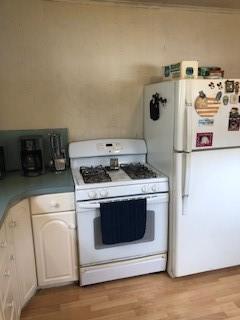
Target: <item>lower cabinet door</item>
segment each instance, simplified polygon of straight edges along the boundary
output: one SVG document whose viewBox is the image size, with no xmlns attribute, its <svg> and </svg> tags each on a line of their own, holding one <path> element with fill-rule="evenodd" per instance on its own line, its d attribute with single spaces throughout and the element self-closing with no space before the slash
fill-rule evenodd
<svg viewBox="0 0 240 320">
<path fill-rule="evenodd" d="M 14 281 L 16 279 L 11 279 L 9 285 L 9 286 L 7 289 L 6 296 L 6 300 L 3 306 L 3 312 L 4 320 L 16 320 L 20 318 L 20 310 L 17 301 L 15 284 Z"/>
<path fill-rule="evenodd" d="M 30 211 L 29 204 L 28 200 L 23 200 L 15 206 L 10 209 L 8 216 L 8 228 L 10 228 L 12 232 L 14 248 L 15 250 L 16 270 L 17 274 L 17 283 L 19 284 L 20 302 L 20 307 L 22 307 L 32 296 L 35 292 L 37 286 L 36 275 L 33 241 L 31 221 Z"/>
<path fill-rule="evenodd" d="M 67 283 L 78 279 L 77 252 L 76 229 L 75 211 L 69 211 L 67 212 L 60 212 L 56 213 L 35 215 L 32 217 L 37 267 L 38 285 L 42 287 Z"/>
</svg>

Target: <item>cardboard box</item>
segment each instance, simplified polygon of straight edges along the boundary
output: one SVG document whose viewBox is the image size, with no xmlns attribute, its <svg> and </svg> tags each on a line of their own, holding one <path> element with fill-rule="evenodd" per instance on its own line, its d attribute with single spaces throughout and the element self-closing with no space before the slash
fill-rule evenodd
<svg viewBox="0 0 240 320">
<path fill-rule="evenodd" d="M 183 61 L 178 63 L 169 65 L 163 67 L 163 77 L 166 79 L 193 79 L 198 77 L 198 61 Z"/>
</svg>

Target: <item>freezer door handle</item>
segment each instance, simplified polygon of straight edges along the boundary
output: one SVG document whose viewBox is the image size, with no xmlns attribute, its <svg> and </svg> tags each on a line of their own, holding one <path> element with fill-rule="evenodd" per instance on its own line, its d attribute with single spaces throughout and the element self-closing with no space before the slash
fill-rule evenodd
<svg viewBox="0 0 240 320">
<path fill-rule="evenodd" d="M 192 151 L 192 115 L 193 107 L 189 105 L 187 106 L 186 107 L 186 123 L 187 121 L 186 128 L 186 152 L 188 152 L 188 153 Z"/>
<path fill-rule="evenodd" d="M 189 197 L 189 189 L 190 181 L 191 163 L 191 153 L 185 153 L 185 165 L 184 174 L 183 185 L 183 189 L 182 196 L 185 197 Z"/>
</svg>

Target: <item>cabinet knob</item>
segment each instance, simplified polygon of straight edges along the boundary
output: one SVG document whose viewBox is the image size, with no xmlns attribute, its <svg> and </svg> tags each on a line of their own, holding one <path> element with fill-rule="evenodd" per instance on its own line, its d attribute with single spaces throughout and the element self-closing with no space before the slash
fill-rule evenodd
<svg viewBox="0 0 240 320">
<path fill-rule="evenodd" d="M 3 273 L 4 277 L 10 277 L 10 270 L 5 270 L 4 275 Z"/>
<path fill-rule="evenodd" d="M 5 240 L 0 242 L 0 247 L 2 248 L 6 248 L 7 246 L 7 241 Z"/>
<path fill-rule="evenodd" d="M 12 309 L 14 307 L 14 303 L 13 300 L 5 305 L 7 306 L 7 307 Z"/>
<path fill-rule="evenodd" d="M 60 206 L 58 202 L 54 201 L 52 201 L 51 204 L 51 206 L 55 208 L 59 208 L 59 206 Z"/>
<path fill-rule="evenodd" d="M 17 226 L 17 222 L 12 220 L 9 224 L 10 228 L 15 228 Z"/>
</svg>

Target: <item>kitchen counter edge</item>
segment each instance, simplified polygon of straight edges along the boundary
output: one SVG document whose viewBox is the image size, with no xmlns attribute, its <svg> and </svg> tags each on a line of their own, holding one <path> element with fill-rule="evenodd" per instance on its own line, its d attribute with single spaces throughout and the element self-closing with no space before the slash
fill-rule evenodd
<svg viewBox="0 0 240 320">
<path fill-rule="evenodd" d="M 49 194 L 70 192 L 74 192 L 74 184 L 70 168 L 62 173 L 48 172 L 40 176 L 34 177 L 26 177 L 22 176 L 20 172 L 14 172 L 8 173 L 4 180 L 0 180 L 0 228 L 9 209 L 9 208 L 13 206 L 22 200 L 34 196 Z"/>
</svg>

